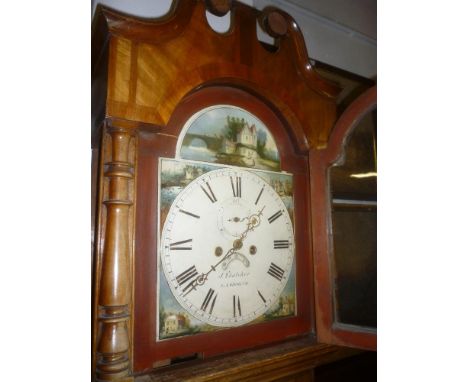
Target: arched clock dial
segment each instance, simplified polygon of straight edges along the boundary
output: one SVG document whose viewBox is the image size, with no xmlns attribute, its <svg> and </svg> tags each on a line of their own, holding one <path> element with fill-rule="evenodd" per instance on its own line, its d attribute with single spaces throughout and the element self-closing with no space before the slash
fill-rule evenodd
<svg viewBox="0 0 468 382">
<path fill-rule="evenodd" d="M 161 265 L 173 295 L 184 309 L 201 321 L 215 326 L 232 327 L 245 324 L 259 317 L 278 300 L 288 280 L 294 260 L 294 237 L 293 226 L 286 207 L 281 198 L 270 185 L 254 173 L 237 169 L 225 168 L 206 172 L 186 186 L 175 199 L 169 211 L 162 231 L 160 253 Z"/>
</svg>

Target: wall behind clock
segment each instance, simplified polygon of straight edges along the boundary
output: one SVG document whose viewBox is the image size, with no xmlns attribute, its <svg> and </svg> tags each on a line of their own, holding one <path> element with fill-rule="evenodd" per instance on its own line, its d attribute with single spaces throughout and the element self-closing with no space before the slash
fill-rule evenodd
<svg viewBox="0 0 468 382">
<path fill-rule="evenodd" d="M 377 42 L 376 23 L 377 1 L 373 0 L 272 0 L 237 0 L 258 9 L 262 9 L 268 6 L 275 6 L 289 13 L 297 22 L 303 33 L 309 55 L 313 59 L 358 75 L 369 78 L 375 78 L 377 71 Z M 92 0 L 92 13 L 94 13 L 97 4 L 100 3 L 129 14 L 142 17 L 153 18 L 162 16 L 169 11 L 172 0 Z M 223 31 L 228 28 L 228 17 L 221 18 L 213 16 L 208 18 L 214 29 Z M 271 43 L 270 37 L 258 29 L 258 36 L 261 41 Z"/>
</svg>

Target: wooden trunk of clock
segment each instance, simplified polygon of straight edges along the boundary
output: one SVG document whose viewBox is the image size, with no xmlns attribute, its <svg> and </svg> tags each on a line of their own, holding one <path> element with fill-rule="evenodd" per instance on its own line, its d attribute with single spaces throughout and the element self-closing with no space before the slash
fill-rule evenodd
<svg viewBox="0 0 468 382">
<path fill-rule="evenodd" d="M 312 375 L 310 370 L 320 362 L 327 362 L 350 353 L 344 349 L 316 343 L 317 335 L 315 317 L 318 317 L 318 338 L 331 339 L 323 323 L 330 325 L 330 308 L 323 303 L 331 300 L 329 289 L 317 288 L 317 280 L 330 274 L 323 261 L 314 251 L 324 250 L 321 220 L 326 210 L 324 166 L 316 164 L 317 153 L 326 149 L 336 117 L 335 98 L 341 89 L 317 75 L 309 62 L 303 39 L 297 24 L 284 12 L 271 8 L 260 12 L 235 1 L 213 1 L 185 0 L 175 2 L 169 14 L 162 19 L 146 20 L 127 16 L 103 7 L 98 7 L 93 25 L 92 67 L 93 79 L 93 146 L 100 154 L 94 155 L 97 203 L 94 220 L 93 291 L 93 374 L 96 379 L 124 381 L 162 366 L 169 366 L 161 375 L 173 372 L 170 365 L 184 359 L 213 359 L 224 356 L 227 363 L 246 362 L 247 369 L 233 369 L 231 380 L 274 380 L 298 373 L 305 379 Z M 293 186 L 296 270 L 296 314 L 291 317 L 157 342 L 158 256 L 158 168 L 160 158 L 175 158 L 184 125 L 191 116 L 212 105 L 230 105 L 251 112 L 267 126 L 277 145 L 282 170 L 293 175 Z M 231 25 L 228 32 L 220 34 L 212 30 L 206 19 L 207 9 L 218 15 L 230 14 Z M 257 40 L 257 23 L 275 39 L 275 47 L 269 47 Z M 201 360 L 195 362 L 199 374 L 210 380 Z M 261 374 L 253 373 L 255 365 L 262 366 Z M 275 349 L 282 349 L 283 355 L 274 354 Z M 220 373 L 217 377 L 231 379 Z M 267 359 L 277 359 L 276 365 Z"/>
</svg>

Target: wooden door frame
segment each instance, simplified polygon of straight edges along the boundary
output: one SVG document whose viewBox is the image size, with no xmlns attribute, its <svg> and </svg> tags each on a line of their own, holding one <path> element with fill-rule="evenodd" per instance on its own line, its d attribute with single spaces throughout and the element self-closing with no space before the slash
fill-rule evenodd
<svg viewBox="0 0 468 382">
<path fill-rule="evenodd" d="M 332 132 L 327 147 L 322 150 L 311 150 L 309 154 L 309 161 L 311 173 L 312 223 L 314 248 L 315 292 L 316 321 L 318 340 L 320 342 L 357 347 L 370 350 L 376 350 L 377 342 L 377 334 L 375 330 L 352 325 L 340 324 L 336 322 L 333 301 L 333 288 L 334 284 L 332 263 L 333 253 L 333 244 L 331 210 L 331 195 L 329 177 L 329 168 L 343 156 L 347 141 L 358 124 L 366 114 L 376 108 L 377 102 L 377 86 L 373 86 L 356 99 L 341 115 Z"/>
</svg>

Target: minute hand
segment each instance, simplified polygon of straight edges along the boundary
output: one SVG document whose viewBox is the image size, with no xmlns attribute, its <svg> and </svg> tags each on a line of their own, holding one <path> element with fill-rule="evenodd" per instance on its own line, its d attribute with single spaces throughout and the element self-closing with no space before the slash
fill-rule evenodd
<svg viewBox="0 0 468 382">
<path fill-rule="evenodd" d="M 242 243 L 245 238 L 249 232 L 253 230 L 260 225 L 261 220 L 260 218 L 263 213 L 264 206 L 259 212 L 248 217 L 247 227 L 245 231 L 241 234 L 239 238 L 234 241 L 232 247 L 216 264 L 211 266 L 209 271 L 201 274 L 183 289 L 184 295 L 185 296 L 197 287 L 203 285 L 206 281 L 209 274 L 213 271 L 223 262 L 231 257 L 236 250 L 242 248 Z"/>
</svg>

